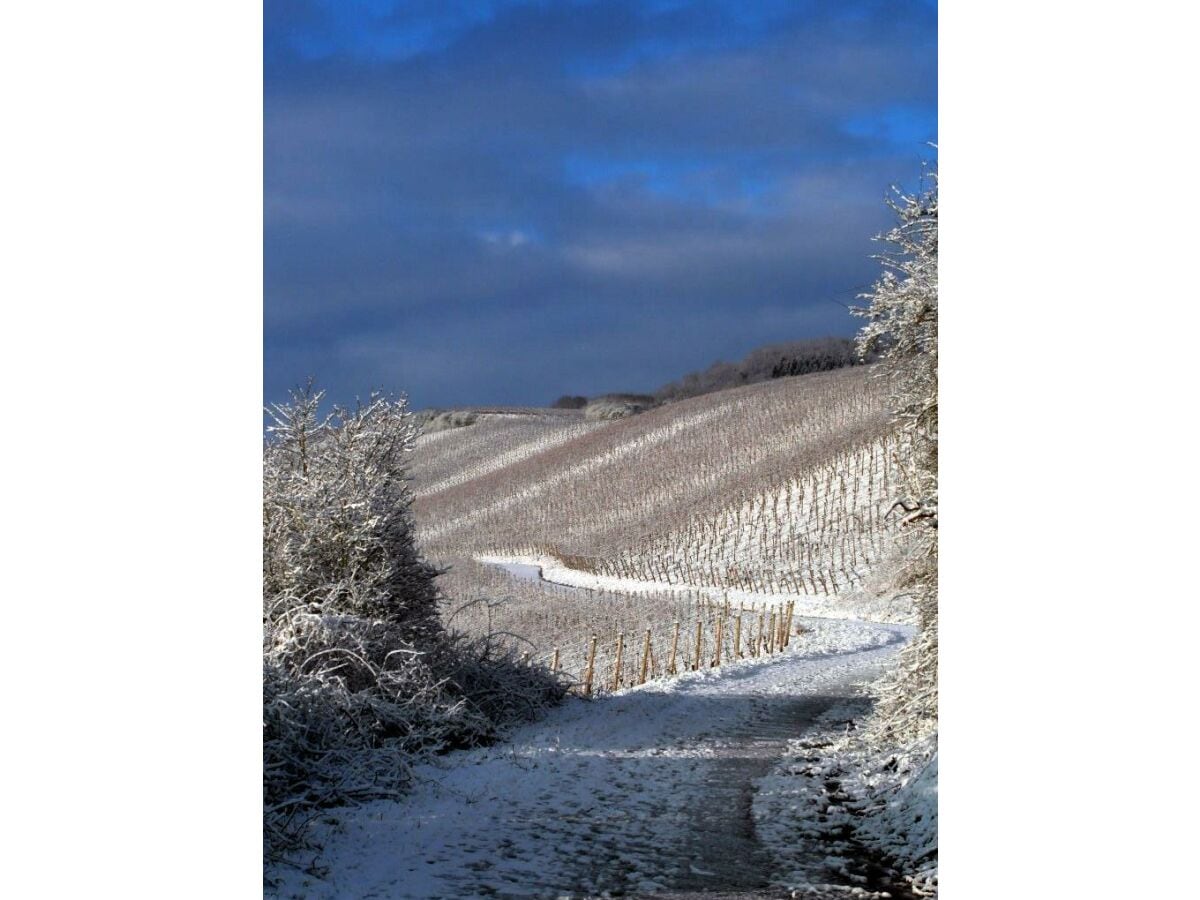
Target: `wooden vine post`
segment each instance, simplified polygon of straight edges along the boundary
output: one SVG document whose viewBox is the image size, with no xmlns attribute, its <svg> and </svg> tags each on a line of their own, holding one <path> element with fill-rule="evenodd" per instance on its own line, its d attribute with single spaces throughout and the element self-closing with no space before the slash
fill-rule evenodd
<svg viewBox="0 0 1200 900">
<path fill-rule="evenodd" d="M 773 608 L 770 614 L 770 623 L 767 635 L 767 654 L 773 654 L 775 650 L 776 614 Z"/>
<path fill-rule="evenodd" d="M 616 656 L 612 686 L 613 692 L 619 688 L 621 681 L 624 633 L 622 631 L 618 636 L 616 648 Z"/>
<path fill-rule="evenodd" d="M 584 682 L 584 696 L 591 696 L 593 680 L 595 659 L 597 647 L 597 636 L 593 634 L 591 640 L 588 660 Z"/>
<path fill-rule="evenodd" d="M 741 637 L 742 617 L 739 613 L 734 622 L 734 651 L 735 659 L 742 659 L 741 644 Z"/>
<path fill-rule="evenodd" d="M 651 631 L 648 627 L 645 632 L 644 643 L 639 684 L 644 684 L 647 679 L 647 672 L 651 649 Z"/>
<path fill-rule="evenodd" d="M 680 621 L 674 621 L 674 630 L 668 666 L 668 670 L 671 675 L 677 674 L 677 669 L 676 662 L 678 641 L 680 630 Z"/>
<path fill-rule="evenodd" d="M 761 656 L 764 650 L 765 634 L 765 612 L 760 609 L 758 635 L 755 656 Z"/>
<path fill-rule="evenodd" d="M 723 639 L 723 622 L 724 620 L 722 615 L 718 615 L 715 625 L 715 641 L 716 645 L 715 656 L 713 666 L 718 668 L 721 664 L 721 655 Z"/>
<path fill-rule="evenodd" d="M 551 669 L 552 673 L 557 673 L 559 669 L 560 657 L 560 651 L 558 647 L 554 647 Z"/>
<path fill-rule="evenodd" d="M 699 671 L 700 665 L 700 660 L 702 648 L 702 621 L 697 619 L 696 628 L 696 632 L 695 647 L 693 663 L 693 671 Z"/>
</svg>

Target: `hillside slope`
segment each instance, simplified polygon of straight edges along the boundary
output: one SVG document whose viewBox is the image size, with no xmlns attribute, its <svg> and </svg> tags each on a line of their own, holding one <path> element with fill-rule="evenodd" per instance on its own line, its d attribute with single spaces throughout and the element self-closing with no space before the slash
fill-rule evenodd
<svg viewBox="0 0 1200 900">
<path fill-rule="evenodd" d="M 895 440 L 879 390 L 865 367 L 773 381 L 698 397 L 613 422 L 587 422 L 562 410 L 531 415 L 483 415 L 475 426 L 422 437 L 413 471 L 419 539 L 431 557 L 446 559 L 505 554 L 549 557 L 583 572 L 672 586 L 742 590 L 771 594 L 829 595 L 860 585 L 872 564 L 889 552 L 886 498 L 891 477 L 890 456 Z"/>
</svg>

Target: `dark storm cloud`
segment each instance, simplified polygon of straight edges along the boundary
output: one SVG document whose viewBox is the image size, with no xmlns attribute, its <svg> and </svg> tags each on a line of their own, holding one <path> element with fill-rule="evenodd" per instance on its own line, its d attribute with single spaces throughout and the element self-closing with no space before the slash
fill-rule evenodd
<svg viewBox="0 0 1200 900">
<path fill-rule="evenodd" d="M 882 198 L 889 183 L 911 180 L 936 133 L 936 9 L 928 4 L 554 3 L 299 4 L 267 2 L 265 57 L 265 391 L 269 400 L 312 372 L 341 400 L 375 386 L 408 390 L 418 405 L 493 402 L 546 403 L 559 393 L 648 388 L 721 357 L 735 357 L 762 342 L 854 330 L 842 307 L 876 272 L 870 237 L 888 224 Z"/>
</svg>

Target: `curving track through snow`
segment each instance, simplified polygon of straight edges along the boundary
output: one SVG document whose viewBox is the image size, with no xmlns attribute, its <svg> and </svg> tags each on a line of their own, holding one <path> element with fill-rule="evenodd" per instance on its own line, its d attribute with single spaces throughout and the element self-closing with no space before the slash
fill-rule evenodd
<svg viewBox="0 0 1200 900">
<path fill-rule="evenodd" d="M 267 894 L 282 897 L 563 897 L 628 896 L 783 897 L 769 848 L 760 845 L 751 814 L 755 780 L 769 773 L 791 740 L 816 727 L 829 712 L 863 713 L 861 685 L 882 673 L 912 631 L 906 626 L 808 618 L 809 631 L 784 654 L 631 689 L 596 701 L 573 700 L 494 747 L 452 753 L 418 770 L 419 786 L 402 803 L 379 802 L 338 813 L 341 822 L 316 834 L 328 872 L 322 879 L 294 870 L 276 872 L 280 880 Z M 852 886 L 816 886 L 802 896 L 849 897 Z"/>
</svg>

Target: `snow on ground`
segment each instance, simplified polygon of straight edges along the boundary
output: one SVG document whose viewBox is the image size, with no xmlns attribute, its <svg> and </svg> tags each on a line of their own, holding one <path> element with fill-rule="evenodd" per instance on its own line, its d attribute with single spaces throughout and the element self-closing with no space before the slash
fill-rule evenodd
<svg viewBox="0 0 1200 900">
<path fill-rule="evenodd" d="M 785 653 L 633 688 L 593 702 L 573 699 L 494 747 L 451 753 L 419 768 L 414 793 L 401 802 L 375 802 L 356 809 L 335 811 L 313 835 L 325 848 L 318 863 L 328 868 L 323 878 L 290 867 L 272 870 L 268 897 L 567 897 L 700 891 L 759 896 L 785 882 L 775 866 L 777 848 L 763 843 L 751 809 L 757 780 L 769 775 L 792 739 L 856 698 L 862 713 L 861 684 L 881 674 L 913 630 L 906 626 L 816 619 L 805 622 L 810 630 Z M 814 888 L 834 897 L 858 883 L 851 880 L 836 888 Z"/>
<path fill-rule="evenodd" d="M 906 896 L 936 893 L 938 875 L 937 852 L 937 750 L 935 734 L 902 749 L 881 750 L 853 732 L 854 708 L 850 705 L 831 710 L 817 729 L 789 742 L 789 753 L 759 785 L 754 800 L 754 816 L 764 841 L 773 847 L 781 869 L 780 884 L 794 886 L 834 879 L 857 886 L 860 896 L 876 896 L 870 888 L 889 883 L 894 897 L 900 874 L 883 868 L 882 859 L 903 868 L 908 885 L 900 892 Z M 811 852 L 817 840 L 825 853 Z"/>
<path fill-rule="evenodd" d="M 860 831 L 871 845 L 908 864 L 915 874 L 914 882 L 919 887 L 930 889 L 936 888 L 938 876 L 937 852 L 938 842 L 938 755 L 935 735 L 921 744 L 905 749 L 898 759 L 885 807 L 879 815 L 868 818 Z M 852 783 L 850 791 L 865 794 L 867 784 L 857 791 Z M 881 788 L 876 782 L 868 787 L 876 793 Z"/>
<path fill-rule="evenodd" d="M 935 893 L 938 881 L 938 758 L 937 737 L 935 733 L 906 747 L 885 751 L 856 748 L 842 754 L 838 760 L 842 789 L 847 796 L 846 806 L 858 819 L 854 824 L 858 836 L 864 844 L 902 863 L 910 874 L 913 884 L 922 893 Z"/>
<path fill-rule="evenodd" d="M 911 601 L 895 593 L 864 590 L 848 590 L 836 595 L 816 595 L 800 593 L 767 594 L 736 589 L 715 588 L 684 584 L 648 581 L 601 575 L 572 569 L 553 557 L 532 554 L 511 556 L 491 555 L 478 555 L 474 557 L 477 562 L 498 566 L 517 577 L 530 578 L 535 570 L 540 570 L 542 579 L 550 583 L 586 589 L 631 594 L 655 592 L 703 595 L 720 602 L 727 598 L 732 603 L 765 604 L 769 607 L 782 607 L 794 601 L 796 615 L 878 622 L 907 623 L 912 621 L 913 614 Z"/>
</svg>

